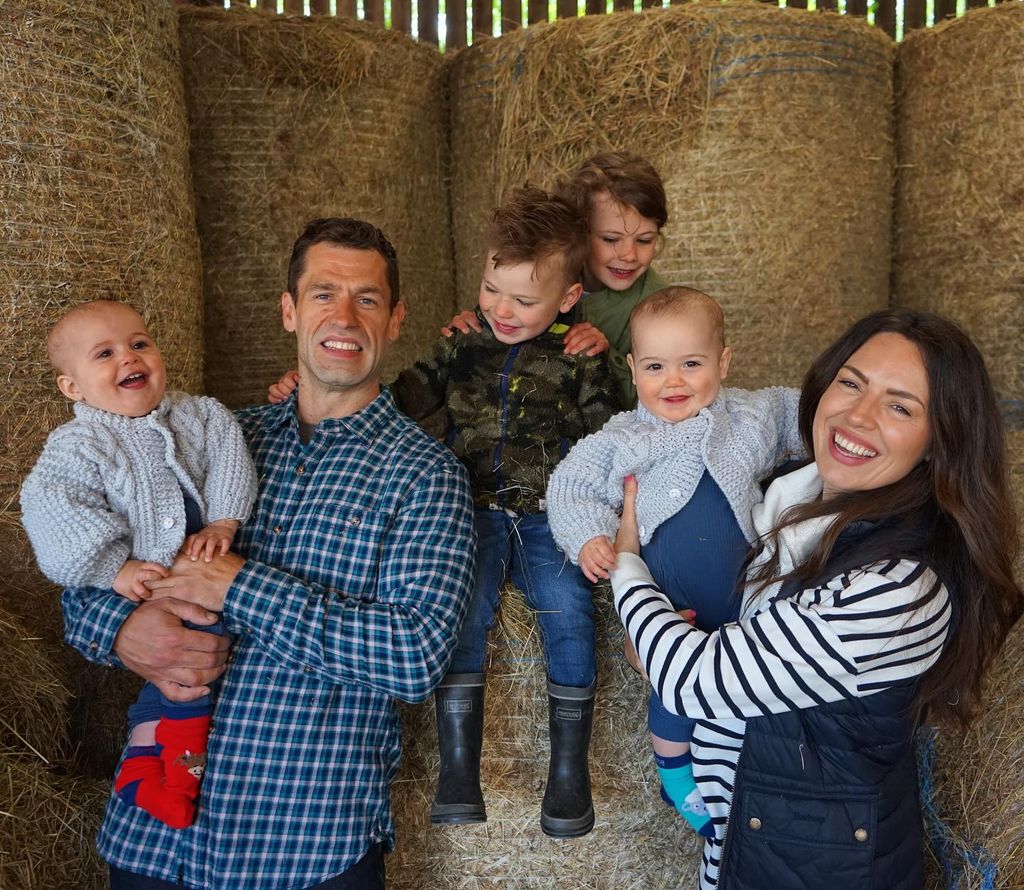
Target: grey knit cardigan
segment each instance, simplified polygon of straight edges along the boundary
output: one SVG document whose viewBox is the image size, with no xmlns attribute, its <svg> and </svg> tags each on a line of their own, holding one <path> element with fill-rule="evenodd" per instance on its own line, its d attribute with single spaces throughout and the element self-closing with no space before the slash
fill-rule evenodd
<svg viewBox="0 0 1024 890">
<path fill-rule="evenodd" d="M 152 413 L 136 418 L 118 415 L 76 402 L 75 419 L 52 431 L 38 461 L 24 483 L 21 494 L 22 519 L 41 569 L 53 582 L 66 586 L 109 587 L 129 557 L 170 566 L 185 537 L 184 491 L 199 504 L 204 525 L 220 519 L 247 520 L 256 497 L 256 473 L 241 430 L 230 411 L 214 399 L 170 391 Z"/>
<path fill-rule="evenodd" d="M 614 537 L 619 527 L 623 479 L 632 473 L 639 480 L 637 507 L 641 544 L 649 543 L 655 530 L 689 502 L 705 469 L 722 490 L 746 539 L 751 542 L 757 537 L 751 519 L 751 508 L 763 499 L 759 483 L 780 461 L 804 453 L 797 427 L 799 390 L 775 387 L 754 391 L 723 388 L 714 402 L 692 418 L 672 424 L 658 419 L 643 407 L 616 415 L 599 431 L 580 440 L 550 476 L 546 500 L 550 528 L 559 547 L 576 563 L 584 543 L 597 536 Z"/>
</svg>

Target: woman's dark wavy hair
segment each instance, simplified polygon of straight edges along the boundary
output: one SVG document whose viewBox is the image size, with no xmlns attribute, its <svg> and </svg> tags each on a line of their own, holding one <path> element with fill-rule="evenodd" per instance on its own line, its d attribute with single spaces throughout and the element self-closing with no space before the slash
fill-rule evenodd
<svg viewBox="0 0 1024 890">
<path fill-rule="evenodd" d="M 800 432 L 808 454 L 813 453 L 812 425 L 819 401 L 849 357 L 874 335 L 888 332 L 901 335 L 918 347 L 925 366 L 929 385 L 928 411 L 931 439 L 929 456 L 899 481 L 875 490 L 844 493 L 787 511 L 769 537 L 777 535 L 780 528 L 815 517 L 837 515 L 819 545 L 804 563 L 783 577 L 809 583 L 823 570 L 840 533 L 857 520 L 885 522 L 888 540 L 898 540 L 902 531 L 927 529 L 920 558 L 937 572 L 954 599 L 954 627 L 942 655 L 919 682 L 918 701 L 932 719 L 967 726 L 978 710 L 983 676 L 1024 607 L 1024 596 L 1012 573 L 1019 545 L 1016 516 L 1007 480 L 1002 421 L 997 398 L 980 352 L 968 336 L 952 322 L 934 314 L 883 309 L 856 322 L 810 366 L 803 383 L 799 413 Z M 778 566 L 775 558 L 756 570 L 752 580 L 764 587 L 771 582 Z M 884 558 L 885 554 L 865 554 L 865 564 Z"/>
</svg>

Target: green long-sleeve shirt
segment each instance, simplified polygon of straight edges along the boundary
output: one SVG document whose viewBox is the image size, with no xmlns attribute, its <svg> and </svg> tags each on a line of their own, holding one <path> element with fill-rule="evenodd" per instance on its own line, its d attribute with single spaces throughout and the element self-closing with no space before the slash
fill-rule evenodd
<svg viewBox="0 0 1024 890">
<path fill-rule="evenodd" d="M 652 267 L 626 291 L 614 291 L 607 288 L 584 295 L 577 305 L 577 320 L 589 322 L 599 329 L 608 339 L 610 344 L 608 355 L 609 369 L 622 409 L 630 410 L 636 405 L 636 392 L 626 359 L 630 344 L 628 320 L 631 312 L 640 301 L 652 293 L 668 285 Z"/>
</svg>

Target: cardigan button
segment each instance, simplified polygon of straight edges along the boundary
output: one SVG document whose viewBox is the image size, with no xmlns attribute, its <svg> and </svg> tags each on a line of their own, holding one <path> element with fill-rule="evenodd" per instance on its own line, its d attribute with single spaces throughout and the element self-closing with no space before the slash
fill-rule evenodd
<svg viewBox="0 0 1024 890">
<path fill-rule="evenodd" d="M 165 529 L 170 529 L 174 527 L 175 521 L 173 517 L 165 517 L 162 522 L 162 527 Z"/>
<path fill-rule="evenodd" d="M 669 497 L 675 499 L 681 498 L 682 491 L 678 488 L 672 488 L 669 492 Z"/>
<path fill-rule="evenodd" d="M 646 527 L 642 525 L 641 525 L 638 530 L 640 536 L 642 537 L 646 535 Z"/>
<path fill-rule="evenodd" d="M 762 821 L 756 817 L 752 817 L 749 821 L 749 825 L 752 831 L 759 831 L 762 827 Z"/>
<path fill-rule="evenodd" d="M 863 828 L 859 828 L 854 832 L 854 836 L 857 841 L 862 843 L 868 841 L 868 831 Z"/>
</svg>

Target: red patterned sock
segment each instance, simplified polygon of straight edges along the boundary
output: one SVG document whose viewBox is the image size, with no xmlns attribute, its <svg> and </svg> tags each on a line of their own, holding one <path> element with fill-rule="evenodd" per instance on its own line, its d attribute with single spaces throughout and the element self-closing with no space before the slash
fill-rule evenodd
<svg viewBox="0 0 1024 890">
<path fill-rule="evenodd" d="M 138 806 L 160 821 L 172 828 L 185 828 L 192 824 L 195 815 L 193 802 L 185 795 L 168 791 L 164 784 L 164 767 L 161 758 L 152 752 L 155 748 L 130 748 L 122 763 L 115 780 L 115 790 L 119 797 L 130 805 Z M 133 755 L 132 751 L 147 752 Z"/>
<path fill-rule="evenodd" d="M 198 795 L 201 778 L 205 768 L 207 739 L 210 722 L 210 714 L 176 719 L 164 712 L 155 730 L 157 745 L 163 747 L 160 756 L 163 763 L 165 788 L 172 792 L 183 795 L 193 801 Z"/>
</svg>

